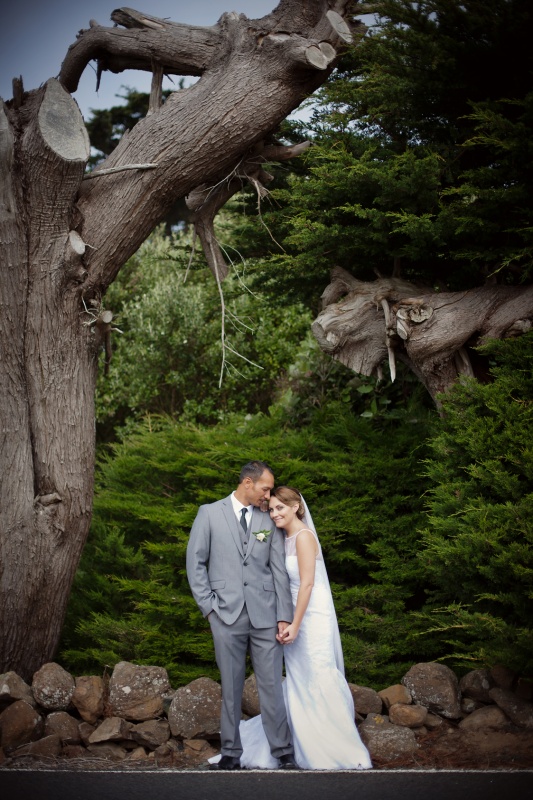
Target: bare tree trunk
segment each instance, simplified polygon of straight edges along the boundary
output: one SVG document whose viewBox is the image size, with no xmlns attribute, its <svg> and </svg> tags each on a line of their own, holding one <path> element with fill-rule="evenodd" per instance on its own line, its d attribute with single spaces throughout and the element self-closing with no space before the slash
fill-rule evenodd
<svg viewBox="0 0 533 800">
<path fill-rule="evenodd" d="M 0 508 L 1 512 L 0 559 L 1 661 L 26 677 L 55 652 L 71 584 L 89 527 L 93 484 L 94 436 L 93 402 L 96 371 L 95 349 L 81 324 L 77 272 L 79 257 L 72 249 L 68 233 L 72 209 L 89 153 L 88 140 L 78 107 L 57 82 L 50 82 L 25 104 L 29 122 L 17 142 L 18 153 L 9 152 L 15 139 L 7 125 L 5 106 L 1 111 L 7 136 L 3 138 L 3 158 L 14 159 L 18 167 L 17 182 L 7 175 L 9 191 L 0 211 L 2 252 L 0 334 L 1 363 L 0 406 L 2 415 Z"/>
<path fill-rule="evenodd" d="M 347 0 L 282 0 L 271 14 L 257 21 L 229 12 L 213 27 L 201 28 L 176 24 L 127 9 L 114 10 L 111 18 L 121 27 L 107 28 L 96 25 L 81 33 L 63 63 L 59 82 L 51 79 L 41 89 L 25 94 L 17 83 L 14 99 L 5 105 L 0 101 L 0 591 L 0 672 L 12 669 L 28 680 L 39 666 L 54 657 L 73 579 L 89 528 L 92 503 L 94 451 L 94 393 L 98 353 L 109 315 L 101 308 L 105 292 L 126 260 L 133 254 L 178 198 L 188 195 L 200 238 L 210 245 L 206 258 L 218 279 L 226 266 L 211 239 L 213 215 L 247 179 L 261 192 L 269 174 L 262 167 L 269 161 L 297 155 L 271 139 L 279 123 L 328 77 L 340 49 L 351 40 L 354 25 L 345 21 Z M 84 171 L 89 151 L 83 120 L 70 94 L 90 59 L 98 58 L 99 71 L 138 68 L 154 72 L 151 113 L 125 137 L 110 158 L 87 180 Z M 159 87 L 162 73 L 202 76 L 195 86 L 175 93 L 160 107 Z"/>
<path fill-rule="evenodd" d="M 449 389 L 459 375 L 474 375 L 470 355 L 472 348 L 491 338 L 501 338 L 519 335 L 531 329 L 533 317 L 533 287 L 509 287 L 492 285 L 461 292 L 438 292 L 394 278 L 367 283 L 358 280 L 340 267 L 332 270 L 332 281 L 322 295 L 324 309 L 313 324 L 313 332 L 323 350 L 359 374 L 380 376 L 383 362 L 388 359 L 392 381 L 395 377 L 396 359 L 402 360 L 423 383 L 436 403 L 439 394 Z"/>
</svg>

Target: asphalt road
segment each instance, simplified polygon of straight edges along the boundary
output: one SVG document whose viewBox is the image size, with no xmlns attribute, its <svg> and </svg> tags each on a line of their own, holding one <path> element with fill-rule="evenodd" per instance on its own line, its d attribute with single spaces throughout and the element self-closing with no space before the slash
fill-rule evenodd
<svg viewBox="0 0 533 800">
<path fill-rule="evenodd" d="M 403 770 L 352 772 L 306 772 L 248 771 L 225 773 L 202 771 L 159 770 L 155 771 L 131 771 L 1 770 L 0 775 L 0 799 L 5 800 L 237 800 L 242 797 L 248 800 L 379 800 L 484 800 L 503 800 L 507 797 L 520 798 L 530 796 L 533 780 L 533 770 L 507 771 Z"/>
</svg>

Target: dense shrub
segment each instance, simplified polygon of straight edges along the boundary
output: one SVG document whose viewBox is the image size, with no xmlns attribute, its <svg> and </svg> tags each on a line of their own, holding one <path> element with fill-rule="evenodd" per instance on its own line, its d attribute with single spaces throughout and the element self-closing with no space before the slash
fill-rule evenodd
<svg viewBox="0 0 533 800">
<path fill-rule="evenodd" d="M 301 488 L 311 508 L 322 541 L 337 604 L 344 641 L 348 677 L 359 682 L 380 685 L 396 678 L 418 653 L 405 610 L 420 607 L 424 589 L 416 572 L 417 530 L 422 521 L 424 482 L 418 474 L 426 427 L 424 419 L 407 415 L 401 426 L 395 418 L 376 421 L 354 416 L 349 407 L 329 402 L 303 429 L 292 429 L 282 404 L 272 409 L 270 414 L 238 419 L 205 430 L 162 418 L 149 419 L 114 446 L 99 466 L 93 529 L 76 579 L 63 640 L 61 661 L 76 672 L 100 669 L 124 659 L 166 667 L 175 683 L 184 683 L 201 674 L 216 675 L 210 632 L 191 596 L 185 573 L 185 551 L 190 528 L 199 504 L 226 496 L 236 486 L 239 469 L 250 458 L 263 458 L 274 467 L 277 480 Z"/>
<path fill-rule="evenodd" d="M 340 623 L 349 680 L 379 687 L 394 681 L 414 661 L 440 659 L 459 669 L 504 663 L 527 675 L 532 671 L 533 562 L 531 557 L 533 506 L 532 402 L 533 398 L 533 333 L 516 340 L 493 343 L 484 350 L 493 360 L 493 382 L 485 384 L 466 379 L 443 399 L 444 417 L 427 420 L 422 410 L 365 417 L 353 413 L 352 405 L 330 401 L 315 409 L 304 425 L 295 424 L 292 406 L 280 401 L 268 414 L 236 418 L 212 428 L 198 428 L 161 417 L 148 418 L 111 447 L 99 467 L 93 528 L 73 590 L 60 658 L 74 671 L 98 670 L 123 659 L 166 666 L 176 685 L 205 674 L 217 677 L 210 633 L 192 598 L 185 575 L 184 556 L 190 528 L 199 504 L 223 497 L 234 488 L 241 464 L 253 457 L 272 463 L 278 481 L 300 487 L 310 504 L 324 549 Z"/>
<path fill-rule="evenodd" d="M 472 379 L 462 381 L 443 400 L 444 416 L 435 429 L 426 470 L 431 482 L 429 494 L 429 523 L 424 532 L 420 562 L 432 585 L 431 598 L 432 614 L 426 614 L 426 626 L 442 637 L 444 653 L 453 654 L 454 662 L 467 666 L 503 663 L 531 676 L 533 668 L 533 332 L 515 340 L 493 341 L 483 350 L 495 360 L 492 370 L 494 382 L 482 384 Z"/>
</svg>

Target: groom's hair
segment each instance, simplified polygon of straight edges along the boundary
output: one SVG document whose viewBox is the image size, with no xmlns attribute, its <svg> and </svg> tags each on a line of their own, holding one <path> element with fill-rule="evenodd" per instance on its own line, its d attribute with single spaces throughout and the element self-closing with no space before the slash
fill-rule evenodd
<svg viewBox="0 0 533 800">
<path fill-rule="evenodd" d="M 257 460 L 253 460 L 244 465 L 241 470 L 239 478 L 239 483 L 243 482 L 246 477 L 251 478 L 255 484 L 261 477 L 265 470 L 270 472 L 274 476 L 273 472 L 269 465 L 262 461 Z"/>
</svg>

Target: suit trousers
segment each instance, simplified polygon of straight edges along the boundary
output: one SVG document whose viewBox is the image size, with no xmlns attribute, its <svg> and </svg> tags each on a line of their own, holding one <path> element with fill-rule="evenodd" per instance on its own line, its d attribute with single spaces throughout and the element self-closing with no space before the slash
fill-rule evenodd
<svg viewBox="0 0 533 800">
<path fill-rule="evenodd" d="M 236 621 L 230 625 L 225 624 L 214 611 L 208 616 L 214 641 L 217 664 L 221 675 L 222 697 L 221 724 L 221 755 L 240 757 L 242 750 L 239 728 L 241 717 L 242 696 L 245 678 L 247 653 L 249 649 L 256 678 L 263 726 L 274 758 L 293 752 L 282 690 L 282 646 L 276 641 L 277 627 L 253 628 L 245 606 Z"/>
</svg>

